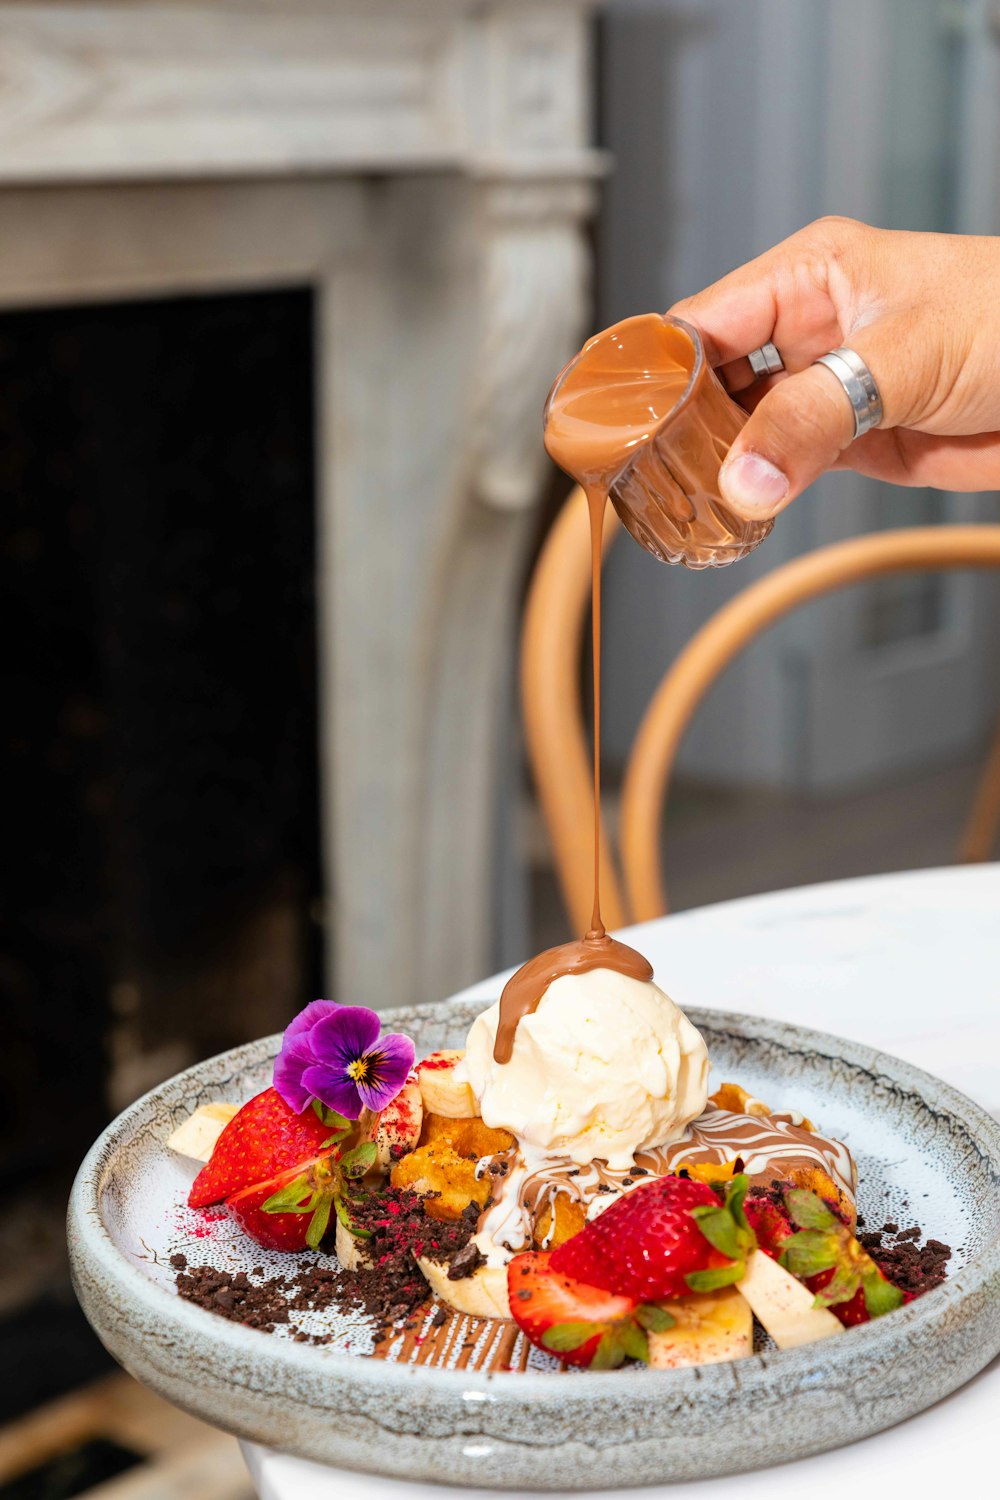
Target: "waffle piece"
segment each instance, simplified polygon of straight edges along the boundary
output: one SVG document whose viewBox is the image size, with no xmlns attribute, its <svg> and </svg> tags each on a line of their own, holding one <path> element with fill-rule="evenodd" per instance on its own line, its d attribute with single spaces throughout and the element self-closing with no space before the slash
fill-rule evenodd
<svg viewBox="0 0 1000 1500">
<path fill-rule="evenodd" d="M 491 1189 L 488 1175 L 477 1177 L 477 1164 L 482 1158 L 500 1155 L 512 1149 L 515 1143 L 509 1132 L 491 1129 L 479 1118 L 456 1119 L 430 1114 L 424 1117 L 420 1146 L 393 1165 L 391 1180 L 393 1186 L 417 1192 L 426 1199 L 425 1210 L 430 1217 L 445 1220 L 458 1220 L 472 1202 L 484 1207 Z"/>
</svg>

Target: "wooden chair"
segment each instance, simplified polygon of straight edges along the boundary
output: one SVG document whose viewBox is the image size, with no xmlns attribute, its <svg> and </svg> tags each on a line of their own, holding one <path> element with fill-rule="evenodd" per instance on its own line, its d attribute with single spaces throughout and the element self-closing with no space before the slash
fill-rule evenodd
<svg viewBox="0 0 1000 1500">
<path fill-rule="evenodd" d="M 620 849 L 624 891 L 604 829 L 602 833 L 602 904 L 608 928 L 661 915 L 668 909 L 661 866 L 662 817 L 678 747 L 693 713 L 717 676 L 762 630 L 793 609 L 832 590 L 876 576 L 907 571 L 1000 566 L 1000 525 L 954 525 L 897 530 L 867 535 L 825 547 L 784 564 L 737 595 L 697 632 L 662 680 L 643 718 L 627 765 L 621 805 Z M 551 836 L 561 889 L 574 929 L 586 930 L 592 899 L 592 788 L 589 752 L 581 705 L 579 667 L 590 594 L 590 550 L 585 496 L 574 489 L 544 544 L 529 589 L 522 632 L 521 689 L 526 742 L 545 822 Z M 959 847 L 961 860 L 987 859 L 1000 825 L 1000 734 L 983 773 Z M 621 526 L 609 505 L 602 537 L 605 555 Z"/>
</svg>

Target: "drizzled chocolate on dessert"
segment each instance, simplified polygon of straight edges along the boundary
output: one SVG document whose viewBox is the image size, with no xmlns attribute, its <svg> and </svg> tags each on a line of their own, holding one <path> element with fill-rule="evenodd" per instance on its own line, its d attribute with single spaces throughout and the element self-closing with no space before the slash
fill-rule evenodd
<svg viewBox="0 0 1000 1500">
<path fill-rule="evenodd" d="M 847 1215 L 853 1214 L 856 1188 L 856 1167 L 846 1145 L 808 1129 L 797 1112 L 778 1112 L 766 1116 L 737 1113 L 710 1105 L 675 1141 L 636 1154 L 634 1166 L 617 1170 L 598 1158 L 582 1168 L 567 1158 L 551 1158 L 526 1165 L 512 1150 L 510 1172 L 494 1178 L 491 1196 L 478 1226 L 496 1242 L 514 1251 L 530 1247 L 534 1241 L 547 1249 L 556 1226 L 556 1201 L 560 1195 L 586 1212 L 604 1196 L 621 1194 L 646 1177 L 662 1176 L 701 1166 L 723 1166 L 737 1160 L 753 1186 L 768 1186 L 779 1172 L 784 1180 L 814 1187 L 823 1197 L 832 1197 Z M 539 1238 L 538 1226 L 547 1226 Z"/>
<path fill-rule="evenodd" d="M 518 1022 L 535 1009 L 550 984 L 559 977 L 583 973 L 596 968 L 612 969 L 629 977 L 644 981 L 652 980 L 653 970 L 648 961 L 634 949 L 607 935 L 600 920 L 599 908 L 595 906 L 596 923 L 584 938 L 548 949 L 527 962 L 508 981 L 501 996 L 499 1021 L 494 1050 L 494 1059 L 500 1064 L 510 1062 Z"/>
</svg>

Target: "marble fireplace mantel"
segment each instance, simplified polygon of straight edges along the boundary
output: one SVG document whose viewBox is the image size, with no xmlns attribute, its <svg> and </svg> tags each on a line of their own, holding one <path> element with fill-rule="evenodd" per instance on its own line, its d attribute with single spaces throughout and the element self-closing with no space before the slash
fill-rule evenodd
<svg viewBox="0 0 1000 1500">
<path fill-rule="evenodd" d="M 331 993 L 383 1006 L 438 997 L 491 968 L 497 768 L 510 743 L 506 707 L 519 571 L 544 472 L 538 419 L 547 384 L 578 338 L 586 306 L 587 256 L 582 235 L 602 161 L 588 146 L 590 0 L 184 0 L 22 4 L 0 5 L 0 307 L 308 283 L 317 290 L 320 666 L 325 870 L 332 902 Z"/>
</svg>

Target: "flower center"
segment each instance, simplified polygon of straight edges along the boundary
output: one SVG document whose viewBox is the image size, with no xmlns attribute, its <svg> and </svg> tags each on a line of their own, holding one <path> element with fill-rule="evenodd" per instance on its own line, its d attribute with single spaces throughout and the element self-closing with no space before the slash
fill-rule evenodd
<svg viewBox="0 0 1000 1500">
<path fill-rule="evenodd" d="M 363 1056 L 353 1060 L 348 1066 L 347 1071 L 349 1077 L 356 1082 L 362 1082 L 366 1081 L 369 1071 L 369 1060 L 367 1056 Z"/>
</svg>

